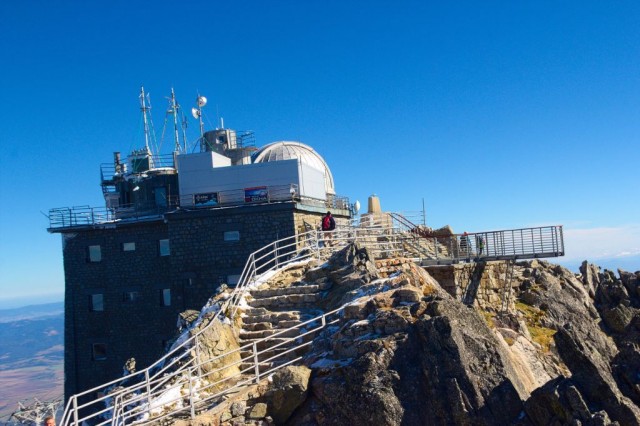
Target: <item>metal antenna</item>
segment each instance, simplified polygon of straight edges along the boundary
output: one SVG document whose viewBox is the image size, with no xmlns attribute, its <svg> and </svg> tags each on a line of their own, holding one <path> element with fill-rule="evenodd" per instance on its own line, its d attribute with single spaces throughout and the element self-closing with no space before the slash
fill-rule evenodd
<svg viewBox="0 0 640 426">
<path fill-rule="evenodd" d="M 196 101 L 197 107 L 192 108 L 192 113 L 193 117 L 199 119 L 200 131 L 200 137 L 201 151 L 205 147 L 204 138 L 204 125 L 202 117 L 202 109 L 207 103 L 206 97 L 202 96 L 198 93 Z"/>
<path fill-rule="evenodd" d="M 187 142 L 186 131 L 188 124 L 187 116 L 183 113 L 182 116 L 182 130 L 184 149 L 185 154 L 187 151 Z"/>
<path fill-rule="evenodd" d="M 140 103 L 141 109 L 143 116 L 144 129 L 145 141 L 145 147 L 147 152 L 150 152 L 149 145 L 149 127 L 147 119 L 147 113 L 150 109 L 150 107 L 147 107 L 145 101 L 146 98 L 143 86 L 141 86 L 140 99 Z"/>
<path fill-rule="evenodd" d="M 180 153 L 181 149 L 179 138 L 178 127 L 178 113 L 179 105 L 176 103 L 174 89 L 173 87 L 171 90 L 171 109 L 173 113 L 174 125 L 174 133 L 175 151 Z"/>
</svg>

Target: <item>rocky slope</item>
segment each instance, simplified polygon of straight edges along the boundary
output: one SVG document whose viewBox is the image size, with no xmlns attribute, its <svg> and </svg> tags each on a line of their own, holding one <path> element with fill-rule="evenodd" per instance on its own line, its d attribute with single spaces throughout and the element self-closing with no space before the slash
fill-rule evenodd
<svg viewBox="0 0 640 426">
<path fill-rule="evenodd" d="M 187 424 L 382 425 L 480 424 L 493 425 L 605 424 L 640 425 L 640 273 L 619 272 L 619 277 L 585 262 L 577 275 L 557 265 L 536 261 L 519 262 L 514 268 L 509 309 L 503 313 L 500 296 L 505 284 L 506 267 L 498 263 L 483 265 L 477 274 L 463 272 L 469 265 L 423 269 L 404 259 L 373 261 L 367 251 L 351 246 L 332 256 L 325 265 L 307 265 L 296 283 L 321 285 L 328 289 L 316 306 L 326 312 L 350 302 L 337 322 L 315 338 L 302 366 L 288 367 L 226 406 Z M 476 281 L 475 298 L 468 300 L 468 280 Z M 461 303 L 463 293 L 468 304 Z"/>
</svg>

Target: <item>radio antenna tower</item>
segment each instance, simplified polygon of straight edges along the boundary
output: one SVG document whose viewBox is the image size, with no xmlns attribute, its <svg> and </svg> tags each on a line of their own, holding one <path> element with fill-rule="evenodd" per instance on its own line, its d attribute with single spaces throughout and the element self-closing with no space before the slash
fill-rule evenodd
<svg viewBox="0 0 640 426">
<path fill-rule="evenodd" d="M 41 425 L 46 416 L 54 416 L 62 404 L 62 397 L 53 401 L 47 401 L 43 402 L 34 397 L 33 403 L 29 405 L 25 405 L 21 402 L 18 402 L 19 409 L 12 413 L 9 419 L 15 419 L 16 423 L 24 424 Z"/>
</svg>

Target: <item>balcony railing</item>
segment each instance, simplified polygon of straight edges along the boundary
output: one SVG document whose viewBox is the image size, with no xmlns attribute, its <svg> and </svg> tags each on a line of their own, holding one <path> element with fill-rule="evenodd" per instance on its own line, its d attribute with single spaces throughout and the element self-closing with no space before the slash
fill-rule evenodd
<svg viewBox="0 0 640 426">
<path fill-rule="evenodd" d="M 158 205 L 153 202 L 135 203 L 113 208 L 82 206 L 55 208 L 49 210 L 49 229 L 56 229 L 80 226 L 90 226 L 104 224 L 118 220 L 137 221 L 160 215 L 178 209 L 205 209 L 243 205 L 285 202 L 297 202 L 303 205 L 335 210 L 350 210 L 349 197 L 329 195 L 326 200 L 300 196 L 298 186 L 294 184 L 289 185 L 278 185 L 247 189 L 241 189 L 166 197 L 166 205 Z"/>
</svg>

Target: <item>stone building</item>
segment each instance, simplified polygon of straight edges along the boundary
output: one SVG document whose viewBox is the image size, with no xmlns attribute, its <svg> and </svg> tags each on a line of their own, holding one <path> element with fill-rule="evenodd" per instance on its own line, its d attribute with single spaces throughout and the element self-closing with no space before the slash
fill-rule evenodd
<svg viewBox="0 0 640 426">
<path fill-rule="evenodd" d="M 258 149 L 252 146 L 248 133 L 238 134 L 227 128 L 203 133 L 200 153 L 177 152 L 165 157 L 153 155 L 148 147 L 132 152 L 124 162 L 116 152 L 113 163 L 101 166 L 102 185 L 106 208 L 64 208 L 51 210 L 49 232 L 62 235 L 65 278 L 65 398 L 120 377 L 126 360 L 135 356 L 139 370 L 150 364 L 162 355 L 174 336 L 178 315 L 188 309 L 200 309 L 221 284 L 236 285 L 250 253 L 276 240 L 298 234 L 319 225 L 322 215 L 329 209 L 338 220 L 348 220 L 352 214 L 348 199 L 335 195 L 333 178 L 325 161 L 309 146 L 296 142 L 277 142 Z"/>
</svg>

